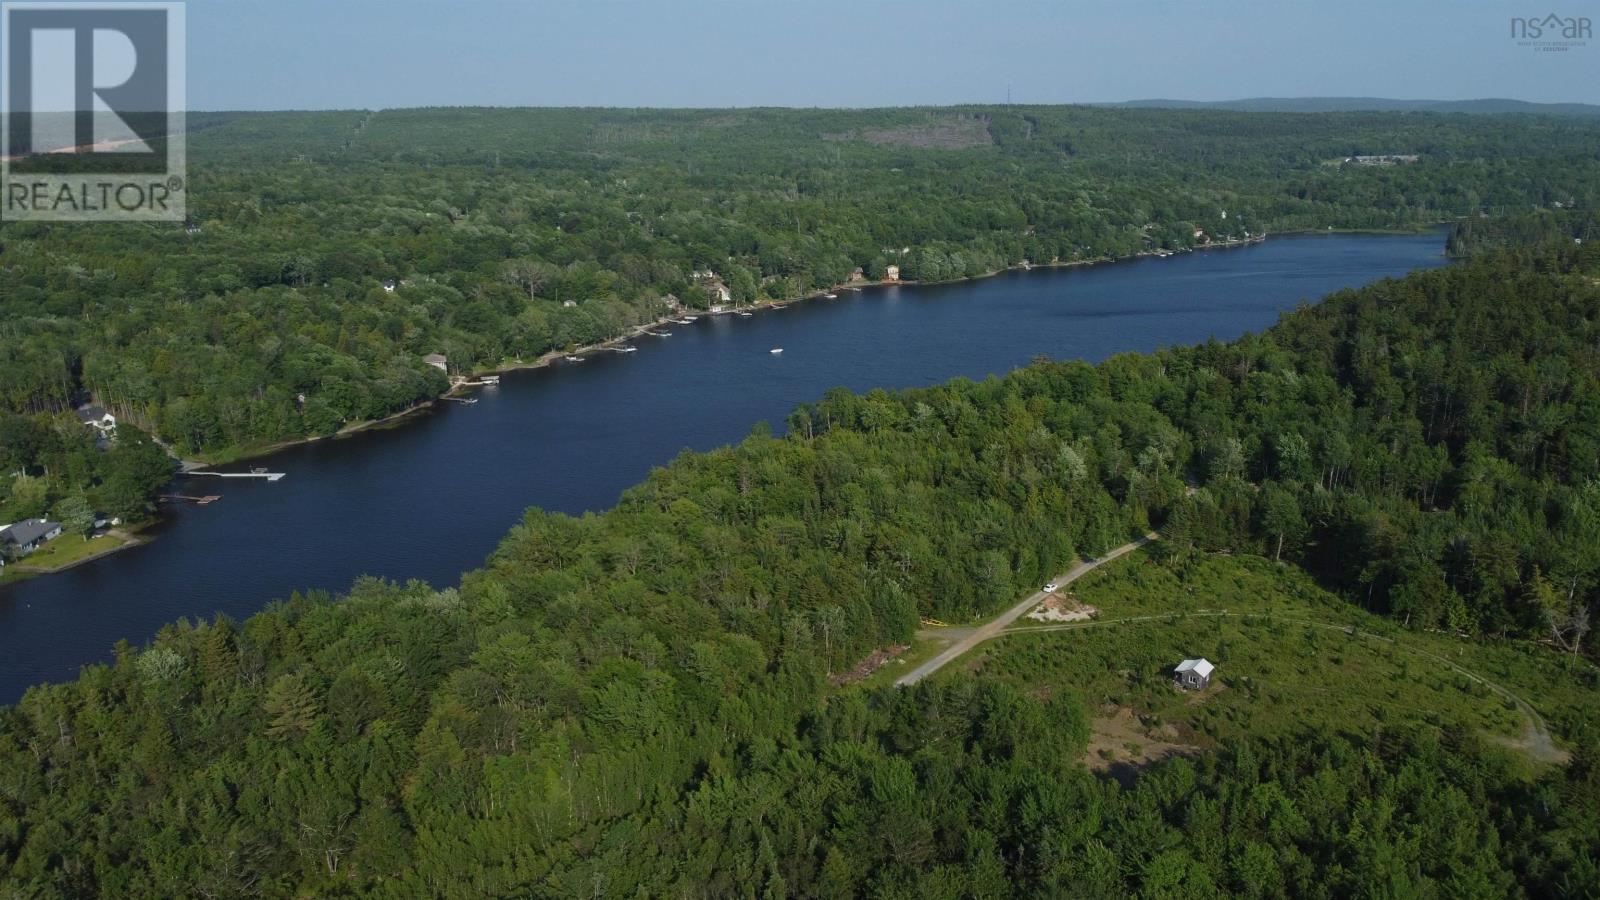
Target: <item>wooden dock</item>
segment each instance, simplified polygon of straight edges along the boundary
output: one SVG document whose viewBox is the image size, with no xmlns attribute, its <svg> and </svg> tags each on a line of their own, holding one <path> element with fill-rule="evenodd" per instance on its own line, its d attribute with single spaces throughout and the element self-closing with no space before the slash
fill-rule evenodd
<svg viewBox="0 0 1600 900">
<path fill-rule="evenodd" d="M 178 494 L 164 494 L 157 497 L 158 501 L 175 502 L 192 502 L 198 505 L 206 505 L 221 499 L 221 495 L 212 495 L 198 496 Z"/>
<path fill-rule="evenodd" d="M 249 472 L 236 473 L 209 471 L 190 471 L 182 474 L 190 476 L 212 476 L 222 478 L 258 478 L 271 482 L 275 482 L 282 479 L 286 473 L 278 472 L 269 472 L 262 469 L 256 469 Z"/>
</svg>

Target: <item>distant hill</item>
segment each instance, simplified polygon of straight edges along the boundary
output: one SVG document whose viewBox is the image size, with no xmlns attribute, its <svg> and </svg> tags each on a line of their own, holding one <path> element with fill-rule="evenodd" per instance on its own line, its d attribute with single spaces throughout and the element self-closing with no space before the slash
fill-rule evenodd
<svg viewBox="0 0 1600 900">
<path fill-rule="evenodd" d="M 1295 112 L 1310 113 L 1360 111 L 1495 114 L 1519 113 L 1591 117 L 1600 116 L 1600 105 L 1577 103 L 1540 103 L 1509 99 L 1491 98 L 1453 101 L 1435 100 L 1404 100 L 1380 98 L 1348 97 L 1271 98 L 1265 97 L 1225 101 L 1199 101 L 1164 99 L 1153 99 L 1097 104 L 1101 106 L 1143 108 L 1218 109 L 1253 112 Z"/>
</svg>

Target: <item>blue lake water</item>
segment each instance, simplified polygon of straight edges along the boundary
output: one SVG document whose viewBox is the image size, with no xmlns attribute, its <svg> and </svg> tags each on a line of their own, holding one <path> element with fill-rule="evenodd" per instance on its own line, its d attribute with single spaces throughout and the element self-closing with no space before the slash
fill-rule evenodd
<svg viewBox="0 0 1600 900">
<path fill-rule="evenodd" d="M 479 564 L 529 505 L 573 513 L 608 508 L 626 488 L 685 448 L 706 449 L 741 439 L 760 420 L 779 430 L 791 409 L 838 385 L 854 390 L 905 387 L 1008 372 L 1038 355 L 1096 361 L 1116 353 L 1235 337 L 1266 328 L 1284 311 L 1333 291 L 1444 263 L 1442 235 L 1282 237 L 1255 246 L 1070 269 L 1039 269 L 950 285 L 877 287 L 745 317 L 716 317 L 670 328 L 671 338 L 639 337 L 637 353 L 600 353 L 581 363 L 507 374 L 499 387 L 480 390 L 477 404 L 442 403 L 396 427 L 293 448 L 252 464 L 288 473 L 279 483 L 208 479 L 184 486 L 186 491 L 222 494 L 216 504 L 175 508 L 150 543 L 62 573 L 0 588 L 0 703 L 15 702 L 30 684 L 71 679 L 83 664 L 106 660 L 120 638 L 142 644 L 166 622 L 224 612 L 241 619 L 297 589 L 342 590 L 362 574 L 448 585 Z"/>
</svg>

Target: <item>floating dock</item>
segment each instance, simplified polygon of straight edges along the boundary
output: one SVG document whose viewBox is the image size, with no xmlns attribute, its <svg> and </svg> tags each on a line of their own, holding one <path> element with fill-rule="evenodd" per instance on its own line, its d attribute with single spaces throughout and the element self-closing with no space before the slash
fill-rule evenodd
<svg viewBox="0 0 1600 900">
<path fill-rule="evenodd" d="M 286 473 L 278 472 L 269 472 L 263 469 L 257 469 L 249 472 L 235 473 L 208 471 L 190 471 L 184 474 L 191 476 L 212 476 L 222 478 L 258 478 L 271 482 L 275 482 L 282 479 Z"/>
</svg>

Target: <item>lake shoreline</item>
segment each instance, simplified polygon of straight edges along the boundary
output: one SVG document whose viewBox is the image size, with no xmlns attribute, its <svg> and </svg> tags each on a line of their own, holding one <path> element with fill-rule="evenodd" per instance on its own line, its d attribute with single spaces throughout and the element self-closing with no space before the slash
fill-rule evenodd
<svg viewBox="0 0 1600 900">
<path fill-rule="evenodd" d="M 53 567 L 39 567 L 24 562 L 25 557 L 6 566 L 4 572 L 6 576 L 0 584 L 12 584 L 22 581 L 58 574 L 117 553 L 149 543 L 154 537 L 138 534 L 142 530 L 156 523 L 152 520 L 136 526 L 111 528 L 94 537 L 109 535 L 121 541 L 118 545 L 105 548 L 84 556 L 69 560 Z M 65 535 L 55 540 L 66 540 Z"/>
<path fill-rule="evenodd" d="M 1077 260 L 1014 264 L 977 275 L 934 281 L 902 280 L 892 281 L 852 280 L 797 297 L 733 307 L 718 311 L 691 309 L 682 314 L 700 317 L 728 316 L 743 312 L 756 312 L 821 299 L 829 292 L 900 286 L 924 287 L 974 282 L 1017 271 L 1087 267 L 1151 258 L 1168 258 L 1194 252 L 1230 250 L 1262 244 L 1272 237 L 1299 237 L 1323 235 L 1404 235 L 1423 234 L 1450 222 L 1425 223 L 1413 229 L 1298 229 L 1262 233 L 1245 238 L 1216 242 L 1175 250 L 1146 250 L 1120 257 L 1102 256 Z M 341 438 L 379 427 L 397 424 L 403 419 L 428 410 L 441 401 L 465 392 L 462 388 L 477 386 L 453 383 L 449 389 L 433 398 L 381 418 L 348 424 L 333 434 L 296 438 L 209 461 L 202 459 L 181 461 L 196 467 L 223 465 L 259 459 L 293 447 Z M 636 326 L 616 337 L 566 350 L 551 350 L 528 362 L 507 362 L 473 369 L 464 379 L 547 368 L 557 359 L 614 349 L 658 327 L 677 323 L 680 314 L 670 314 Z"/>
<path fill-rule="evenodd" d="M 894 281 L 850 281 L 790 299 L 730 307 L 721 311 L 694 310 L 664 315 L 648 323 L 633 326 L 617 337 L 567 350 L 550 350 L 531 361 L 505 363 L 473 369 L 470 375 L 453 377 L 451 387 L 437 396 L 381 418 L 347 424 L 334 433 L 287 440 L 233 454 L 201 459 L 180 459 L 179 478 L 196 470 L 257 460 L 294 448 L 347 437 L 369 431 L 396 427 L 475 386 L 461 383 L 485 376 L 549 368 L 556 359 L 612 350 L 655 329 L 677 323 L 683 315 L 710 317 L 788 307 L 792 304 L 823 299 L 829 292 L 903 286 L 922 287 L 971 283 L 1018 271 L 1084 268 L 1142 259 L 1169 258 L 1195 252 L 1232 250 L 1263 244 L 1268 238 L 1360 233 L 1378 235 L 1420 234 L 1439 226 L 1438 222 L 1410 230 L 1330 231 L 1307 229 L 1256 234 L 1246 238 L 1215 242 L 1177 250 L 1146 250 L 1119 257 L 1102 256 L 1084 259 L 1038 263 L 1023 262 L 971 276 L 935 281 L 900 280 Z M 35 573 L 38 578 L 56 572 Z M 138 543 L 154 540 L 153 536 Z"/>
<path fill-rule="evenodd" d="M 786 307 L 793 304 L 821 299 L 829 292 L 898 286 L 918 287 L 957 284 L 978 281 L 1017 271 L 1087 267 L 1147 258 L 1166 258 L 1192 252 L 1235 249 L 1264 243 L 1270 236 L 1298 236 L 1341 232 L 1299 230 L 1260 234 L 1237 240 L 1223 241 L 1172 251 L 1147 250 L 1120 257 L 1103 256 L 1078 260 L 1015 264 L 976 275 L 933 281 L 906 280 L 886 281 L 859 280 L 840 283 L 825 289 L 792 298 L 732 307 L 719 311 L 690 309 L 680 315 L 714 317 Z M 337 439 L 385 426 L 398 424 L 402 420 L 430 409 L 439 402 L 464 393 L 464 385 L 453 380 L 449 388 L 437 396 L 383 417 L 348 424 L 331 434 L 296 438 L 218 456 L 199 456 L 190 459 L 176 458 L 181 466 L 180 475 L 199 469 L 257 460 L 291 448 Z M 680 314 L 667 314 L 647 323 L 633 326 L 622 334 L 606 340 L 573 348 L 548 351 L 531 361 L 503 363 L 471 369 L 470 375 L 456 377 L 469 380 L 484 376 L 547 368 L 557 359 L 611 350 L 656 328 L 676 323 Z M 1411 234 L 1420 231 L 1373 231 L 1360 233 L 1383 234 Z"/>
<path fill-rule="evenodd" d="M 629 340 L 643 352 L 611 356 L 601 349 L 576 368 L 555 359 L 543 375 L 506 376 L 498 389 L 459 394 L 478 403 L 411 420 L 417 408 L 384 422 L 351 424 L 370 433 L 340 445 L 306 443 L 259 462 L 217 467 L 218 472 L 246 473 L 253 465 L 290 474 L 276 485 L 247 480 L 184 484 L 161 493 L 226 496 L 221 503 L 167 506 L 140 551 L 0 586 L 0 689 L 18 697 L 31 685 L 65 680 L 124 638 L 139 644 L 176 619 L 226 615 L 241 620 L 274 600 L 314 591 L 343 591 L 363 576 L 449 587 L 482 562 L 532 507 L 574 517 L 613 507 L 656 469 L 685 450 L 713 453 L 748 436 L 755 422 L 784 423 L 788 414 L 841 385 L 859 394 L 1002 376 L 1040 356 L 1089 361 L 1259 332 L 1298 304 L 1387 277 L 1444 265 L 1439 232 L 1399 237 L 1330 236 L 1273 241 L 1240 253 L 1196 254 L 1102 266 L 1079 259 L 1073 272 L 970 279 L 925 290 L 838 291 L 839 301 L 807 305 L 790 315 L 625 329 L 623 340 L 648 329 L 674 337 Z M 104 538 L 83 549 L 69 536 L 69 553 L 28 562 L 56 562 L 114 546 Z"/>
</svg>

